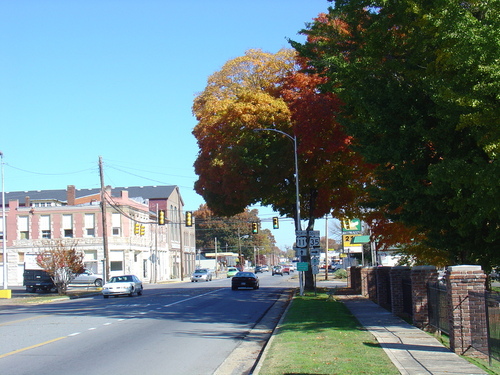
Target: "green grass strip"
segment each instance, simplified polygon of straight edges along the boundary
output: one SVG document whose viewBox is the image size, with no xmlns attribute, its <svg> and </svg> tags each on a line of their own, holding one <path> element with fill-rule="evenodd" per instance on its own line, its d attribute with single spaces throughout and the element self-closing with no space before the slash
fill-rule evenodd
<svg viewBox="0 0 500 375">
<path fill-rule="evenodd" d="M 293 300 L 284 320 L 274 336 L 260 369 L 259 375 L 290 374 L 375 374 L 396 375 L 400 373 L 387 356 L 374 337 L 361 326 L 357 320 L 341 302 L 329 299 L 327 293 L 318 293 L 317 296 L 312 295 L 296 296 Z"/>
</svg>

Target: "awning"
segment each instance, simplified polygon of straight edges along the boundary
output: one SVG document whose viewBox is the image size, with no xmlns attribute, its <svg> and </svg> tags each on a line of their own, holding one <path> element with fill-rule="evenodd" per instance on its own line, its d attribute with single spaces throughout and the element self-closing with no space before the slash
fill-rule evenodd
<svg viewBox="0 0 500 375">
<path fill-rule="evenodd" d="M 351 244 L 365 244 L 370 242 L 370 236 L 368 235 L 362 235 L 360 236 L 353 236 L 352 241 L 351 239 Z"/>
</svg>

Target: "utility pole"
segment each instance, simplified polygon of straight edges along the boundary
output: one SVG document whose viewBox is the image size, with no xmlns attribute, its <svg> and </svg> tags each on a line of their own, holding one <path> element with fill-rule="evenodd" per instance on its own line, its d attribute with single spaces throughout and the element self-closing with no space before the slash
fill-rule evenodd
<svg viewBox="0 0 500 375">
<path fill-rule="evenodd" d="M 183 245 L 184 247 L 183 240 L 183 236 L 184 232 L 183 227 L 183 222 L 185 226 L 185 222 L 182 219 L 182 209 L 180 205 L 179 206 L 179 217 L 180 237 L 179 243 L 180 245 L 180 278 L 182 282 L 184 278 L 184 256 Z"/>
<path fill-rule="evenodd" d="M 328 249 L 329 245 L 328 234 L 328 214 L 326 214 L 325 217 L 325 280 L 328 280 L 329 263 L 328 260 Z"/>
<path fill-rule="evenodd" d="M 108 245 L 107 224 L 107 217 L 106 206 L 105 189 L 103 171 L 102 157 L 99 155 L 99 169 L 101 189 L 101 211 L 102 215 L 103 235 L 103 243 L 105 272 L 104 276 L 106 281 L 109 281 L 110 268 L 109 251 Z"/>
</svg>

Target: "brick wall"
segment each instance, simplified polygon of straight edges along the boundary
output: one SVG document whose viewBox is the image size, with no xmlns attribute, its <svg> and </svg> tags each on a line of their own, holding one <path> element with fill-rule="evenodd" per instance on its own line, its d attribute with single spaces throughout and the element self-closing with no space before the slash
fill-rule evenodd
<svg viewBox="0 0 500 375">
<path fill-rule="evenodd" d="M 404 316 L 404 304 L 403 285 L 403 281 L 410 278 L 411 268 L 406 266 L 397 266 L 391 268 L 389 275 L 391 284 L 391 309 L 392 313 L 398 316 Z"/>
<path fill-rule="evenodd" d="M 462 355 L 466 354 L 483 358 L 487 357 L 488 350 L 486 340 L 474 340 L 474 336 L 481 338 L 487 337 L 487 330 L 485 305 L 484 301 L 469 298 L 469 293 L 484 294 L 486 277 L 480 266 L 474 266 L 462 265 L 448 267 L 446 272 L 447 294 L 449 303 L 450 347 L 456 353 Z M 478 344 L 483 345 L 483 347 L 478 347 Z M 473 339 L 475 347 L 472 347 Z"/>
<path fill-rule="evenodd" d="M 438 278 L 438 274 L 435 266 L 417 266 L 412 268 L 411 273 L 412 297 L 413 312 L 412 316 L 414 325 L 422 329 L 428 328 L 429 322 L 429 306 L 427 286 L 429 282 L 436 282 Z"/>
</svg>

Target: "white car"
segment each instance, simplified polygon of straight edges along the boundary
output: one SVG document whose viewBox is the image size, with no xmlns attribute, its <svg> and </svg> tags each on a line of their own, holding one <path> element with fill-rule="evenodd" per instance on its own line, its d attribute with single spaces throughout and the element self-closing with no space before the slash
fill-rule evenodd
<svg viewBox="0 0 500 375">
<path fill-rule="evenodd" d="M 124 275 L 120 276 L 114 276 L 103 286 L 102 293 L 104 298 L 107 298 L 112 295 L 118 296 L 119 295 L 125 295 L 132 296 L 135 292 L 138 296 L 143 294 L 143 287 L 142 283 L 137 276 L 133 275 Z"/>
<path fill-rule="evenodd" d="M 71 282 L 71 284 L 85 284 L 89 285 L 92 284 L 96 286 L 97 287 L 101 287 L 103 284 L 103 279 L 102 275 L 94 274 L 92 271 L 86 270 L 84 272 L 76 276 Z"/>
<path fill-rule="evenodd" d="M 191 282 L 206 281 L 208 281 L 207 282 L 212 280 L 212 274 L 210 270 L 206 269 L 197 269 L 199 270 L 195 270 L 191 277 Z"/>
</svg>

